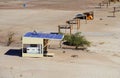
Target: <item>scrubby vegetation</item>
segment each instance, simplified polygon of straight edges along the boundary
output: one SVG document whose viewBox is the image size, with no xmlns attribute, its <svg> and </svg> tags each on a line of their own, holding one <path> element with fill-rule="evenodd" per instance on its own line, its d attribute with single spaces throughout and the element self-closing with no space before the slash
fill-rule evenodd
<svg viewBox="0 0 120 78">
<path fill-rule="evenodd" d="M 8 32 L 7 41 L 7 46 L 9 46 L 13 41 L 14 43 L 13 36 L 16 34 L 14 32 L 10 32 L 9 34 Z"/>
<path fill-rule="evenodd" d="M 75 46 L 75 49 L 78 49 L 80 47 L 85 48 L 89 46 L 90 46 L 90 42 L 87 40 L 86 39 L 84 36 L 82 36 L 80 32 L 78 33 L 77 33 L 70 35 L 65 35 L 63 40 L 65 44 L 72 46 Z"/>
</svg>

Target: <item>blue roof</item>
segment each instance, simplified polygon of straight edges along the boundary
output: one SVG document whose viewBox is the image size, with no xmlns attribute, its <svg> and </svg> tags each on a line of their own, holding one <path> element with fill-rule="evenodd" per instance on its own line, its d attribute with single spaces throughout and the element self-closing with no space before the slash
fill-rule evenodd
<svg viewBox="0 0 120 78">
<path fill-rule="evenodd" d="M 55 39 L 59 40 L 63 39 L 64 35 L 51 33 L 44 33 L 32 32 L 28 32 L 23 36 L 26 37 L 37 38 L 50 39 Z"/>
</svg>

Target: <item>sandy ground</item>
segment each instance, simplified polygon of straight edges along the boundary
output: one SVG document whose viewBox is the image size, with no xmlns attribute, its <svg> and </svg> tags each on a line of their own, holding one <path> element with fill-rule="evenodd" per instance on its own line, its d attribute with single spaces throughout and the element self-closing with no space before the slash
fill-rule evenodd
<svg viewBox="0 0 120 78">
<path fill-rule="evenodd" d="M 95 5 L 99 3 L 100 2 L 102 1 L 100 0 L 73 0 L 75 1 L 71 0 L 0 0 L 0 8 L 3 9 L 17 9 L 15 8 L 19 9 L 17 8 L 22 9 L 25 7 L 22 5 L 26 4 L 25 8 L 28 9 L 40 9 L 38 8 L 47 9 L 45 8 L 50 9 L 57 9 L 61 10 L 59 9 L 64 10 L 79 10 L 84 9 L 89 7 L 90 9 L 89 5 Z"/>
<path fill-rule="evenodd" d="M 87 52 L 78 51 L 74 50 L 65 50 L 67 52 L 63 53 L 64 50 L 56 49 L 51 51 L 54 52 L 55 53 L 55 57 L 51 57 L 37 58 L 23 58 L 15 56 L 11 56 L 5 55 L 1 53 L 0 57 L 0 77 L 3 78 L 24 78 L 28 77 L 33 78 L 49 78 L 47 77 L 53 78 L 57 77 L 58 78 L 82 78 L 80 77 L 89 78 L 119 78 L 120 74 L 120 68 L 119 70 L 120 63 L 114 61 L 110 59 L 112 56 L 109 58 L 105 56 L 99 54 Z M 8 50 L 12 48 L 10 47 L 4 47 L 1 52 L 3 51 L 3 52 Z M 71 55 L 78 55 L 78 57 L 71 57 Z M 16 49 L 15 47 L 14 49 Z"/>
<path fill-rule="evenodd" d="M 73 11 L 73 8 L 67 8 L 63 9 L 59 7 L 61 10 L 51 7 L 48 9 L 33 7 L 36 9 L 21 9 L 18 7 L 19 9 L 10 9 L 12 6 L 9 8 L 2 7 L 2 9 L 0 9 L 0 40 L 1 43 L 0 48 L 0 78 L 53 78 L 119 78 L 120 76 L 120 48 L 119 50 L 120 42 L 120 34 L 119 36 L 120 30 L 120 12 L 116 12 L 116 17 L 111 17 L 112 15 L 111 11 L 113 6 L 120 6 L 120 2 L 116 4 L 112 4 L 109 8 L 105 8 L 105 7 L 100 9 L 96 8 L 92 8 L 88 10 L 79 10 L 77 9 Z M 40 32 L 57 32 L 57 26 L 63 24 L 65 24 L 65 21 L 74 18 L 74 16 L 78 13 L 89 11 L 89 10 L 93 10 L 95 13 L 95 19 L 91 21 L 87 21 L 87 25 L 84 20 L 81 20 L 81 27 L 80 31 L 84 34 L 86 38 L 92 42 L 92 46 L 88 48 L 89 52 L 85 51 L 70 49 L 60 49 L 57 43 L 59 43 L 57 41 L 53 41 L 51 42 L 51 46 L 48 51 L 51 52 L 55 53 L 55 57 L 34 58 L 22 58 L 17 55 L 13 56 L 8 54 L 5 54 L 11 52 L 10 50 L 19 50 L 21 47 L 20 42 L 18 42 L 23 34 L 28 31 L 31 31 L 36 30 Z M 9 47 L 5 46 L 7 34 L 10 32 L 14 32 L 15 34 L 15 39 L 16 43 L 19 43 L 19 45 L 13 44 Z M 48 1 L 46 0 L 42 3 L 52 4 Z M 1 1 L 0 5 L 4 5 L 3 1 L 2 3 Z M 77 31 L 75 27 L 73 32 Z M 76 55 L 76 58 L 71 56 Z M 30 2 L 35 4 L 37 4 L 34 2 Z M 56 2 L 60 3 L 61 2 L 57 1 Z M 10 4 L 14 2 L 14 1 L 10 3 L 9 4 Z M 7 0 L 6 1 L 6 3 L 8 3 Z M 54 0 L 51 2 L 53 3 L 54 1 Z M 49 7 L 44 7 L 47 8 Z"/>
</svg>

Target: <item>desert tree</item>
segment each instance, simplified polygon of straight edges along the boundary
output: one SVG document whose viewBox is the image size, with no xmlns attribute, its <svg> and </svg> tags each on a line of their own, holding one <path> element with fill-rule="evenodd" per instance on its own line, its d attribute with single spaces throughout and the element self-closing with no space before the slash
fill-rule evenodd
<svg viewBox="0 0 120 78">
<path fill-rule="evenodd" d="M 80 47 L 85 48 L 89 46 L 90 46 L 90 42 L 88 40 L 87 41 L 85 37 L 81 35 L 81 32 L 76 33 L 71 35 L 65 35 L 64 39 L 63 40 L 68 44 L 66 45 L 75 46 L 75 49 L 78 49 Z"/>
</svg>

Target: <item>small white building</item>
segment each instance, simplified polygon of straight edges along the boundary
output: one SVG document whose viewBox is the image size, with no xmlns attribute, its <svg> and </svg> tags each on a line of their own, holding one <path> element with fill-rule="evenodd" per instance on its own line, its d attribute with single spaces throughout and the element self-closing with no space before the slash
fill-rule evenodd
<svg viewBox="0 0 120 78">
<path fill-rule="evenodd" d="M 28 32 L 23 36 L 22 43 L 22 57 L 44 57 L 42 56 L 49 54 L 44 51 L 47 51 L 47 48 L 48 40 L 62 40 L 64 36 L 64 35 L 59 34 L 47 33 L 42 33 L 32 32 Z M 51 55 L 53 55 L 52 53 Z"/>
</svg>

